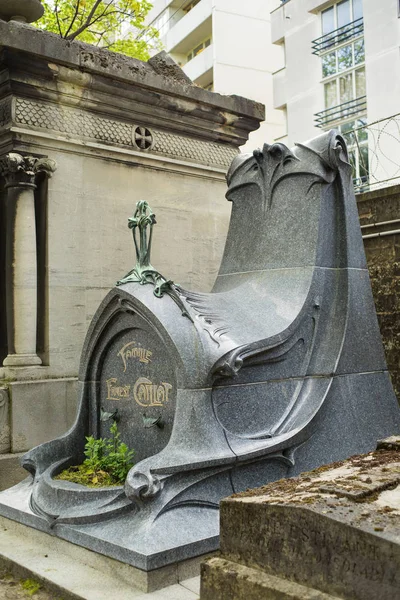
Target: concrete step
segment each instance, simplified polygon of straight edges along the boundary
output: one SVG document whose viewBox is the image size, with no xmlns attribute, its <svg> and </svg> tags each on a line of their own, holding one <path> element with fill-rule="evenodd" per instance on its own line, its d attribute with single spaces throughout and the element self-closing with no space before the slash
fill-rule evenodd
<svg viewBox="0 0 400 600">
<path fill-rule="evenodd" d="M 109 600 L 113 598 L 120 600 L 199 600 L 200 576 L 183 579 L 177 583 L 146 594 L 135 582 L 138 582 L 137 569 L 82 548 L 60 539 L 5 518 L 0 517 L 0 566 L 6 568 L 16 576 L 34 579 L 42 583 L 50 590 L 65 600 Z"/>
</svg>

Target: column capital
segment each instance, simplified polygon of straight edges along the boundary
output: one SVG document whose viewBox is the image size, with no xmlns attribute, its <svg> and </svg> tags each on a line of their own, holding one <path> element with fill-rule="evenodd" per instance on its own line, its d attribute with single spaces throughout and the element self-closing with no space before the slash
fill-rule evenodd
<svg viewBox="0 0 400 600">
<path fill-rule="evenodd" d="M 6 188 L 13 187 L 28 187 L 35 188 L 35 178 L 38 173 L 43 172 L 50 178 L 58 166 L 54 160 L 47 158 L 38 158 L 31 156 L 25 156 L 12 152 L 0 159 L 0 174 L 3 175 L 6 181 Z"/>
</svg>

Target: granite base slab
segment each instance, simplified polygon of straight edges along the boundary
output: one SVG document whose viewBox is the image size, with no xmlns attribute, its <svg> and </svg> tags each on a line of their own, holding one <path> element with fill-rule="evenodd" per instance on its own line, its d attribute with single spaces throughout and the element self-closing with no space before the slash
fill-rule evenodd
<svg viewBox="0 0 400 600">
<path fill-rule="evenodd" d="M 218 549 L 219 539 L 215 534 L 218 529 L 218 514 L 214 510 L 215 516 L 209 523 L 209 531 L 204 531 L 202 537 L 199 530 L 186 532 L 186 543 L 176 547 L 174 538 L 167 530 L 163 540 L 158 539 L 158 552 L 153 552 L 142 543 L 140 535 L 132 524 L 131 515 L 99 523 L 80 525 L 53 524 L 44 517 L 33 513 L 29 505 L 32 484 L 30 476 L 24 481 L 2 493 L 0 507 L 0 516 L 19 522 L 22 527 L 26 526 L 41 531 L 55 539 L 72 543 L 74 552 L 86 552 L 91 551 L 105 560 L 119 561 L 120 567 L 125 566 L 135 575 L 135 585 L 145 591 L 156 590 L 175 583 L 180 579 L 193 577 L 199 574 L 201 561 L 207 556 Z M 175 525 L 171 518 L 171 531 Z"/>
</svg>

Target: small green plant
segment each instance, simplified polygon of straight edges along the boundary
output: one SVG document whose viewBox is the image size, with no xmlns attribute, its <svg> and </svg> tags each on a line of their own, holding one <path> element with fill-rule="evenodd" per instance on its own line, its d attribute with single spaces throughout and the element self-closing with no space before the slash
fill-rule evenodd
<svg viewBox="0 0 400 600">
<path fill-rule="evenodd" d="M 82 465 L 72 466 L 65 470 L 56 477 L 56 479 L 66 480 L 87 485 L 91 487 L 113 486 L 123 484 L 128 473 L 133 464 L 134 450 L 129 449 L 127 445 L 120 440 L 120 433 L 116 422 L 114 422 L 110 428 L 111 438 L 102 438 L 96 439 L 92 436 L 86 438 L 86 443 L 84 453 L 86 457 Z"/>
<path fill-rule="evenodd" d="M 21 585 L 23 589 L 28 595 L 32 596 L 38 592 L 40 590 L 41 586 L 37 581 L 31 579 L 27 579 L 25 580 L 21 580 Z"/>
</svg>

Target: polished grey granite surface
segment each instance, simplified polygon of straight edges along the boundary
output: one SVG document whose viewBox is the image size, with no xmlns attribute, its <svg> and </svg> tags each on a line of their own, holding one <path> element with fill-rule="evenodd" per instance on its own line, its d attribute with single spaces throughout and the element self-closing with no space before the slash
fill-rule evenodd
<svg viewBox="0 0 400 600">
<path fill-rule="evenodd" d="M 66 435 L 28 451 L 22 462 L 32 479 L 0 494 L 0 514 L 148 571 L 209 552 L 218 547 L 219 499 L 237 492 L 373 449 L 377 440 L 399 431 L 400 415 L 386 366 L 368 275 L 345 144 L 335 130 L 289 149 L 279 143 L 235 158 L 228 173 L 228 200 L 232 202 L 231 221 L 220 271 L 213 291 L 207 295 L 179 288 L 155 271 L 150 263 L 139 263 L 105 299 L 92 320 L 82 353 L 79 388 L 80 407 L 76 423 Z M 66 466 L 82 460 L 86 435 L 106 435 L 109 424 L 100 420 L 101 409 L 112 414 L 117 408 L 122 439 L 135 448 L 137 461 L 120 488 L 89 489 L 52 478 Z M 144 203 L 130 221 L 141 229 L 140 244 L 149 244 L 146 228 L 155 224 Z"/>
</svg>

